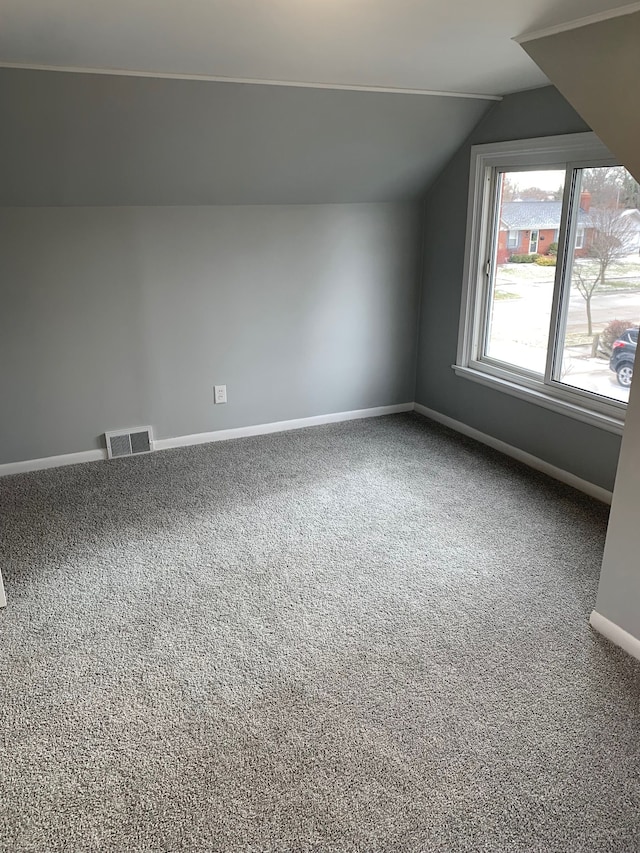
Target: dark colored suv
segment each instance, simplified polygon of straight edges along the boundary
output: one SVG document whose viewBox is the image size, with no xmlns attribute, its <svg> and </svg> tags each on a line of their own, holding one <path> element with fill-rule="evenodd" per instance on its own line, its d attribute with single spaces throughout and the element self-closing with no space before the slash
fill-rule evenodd
<svg viewBox="0 0 640 853">
<path fill-rule="evenodd" d="M 629 387 L 632 381 L 634 364 L 638 341 L 638 328 L 629 328 L 614 342 L 610 359 L 610 369 L 616 373 L 619 384 L 624 387 Z"/>
</svg>

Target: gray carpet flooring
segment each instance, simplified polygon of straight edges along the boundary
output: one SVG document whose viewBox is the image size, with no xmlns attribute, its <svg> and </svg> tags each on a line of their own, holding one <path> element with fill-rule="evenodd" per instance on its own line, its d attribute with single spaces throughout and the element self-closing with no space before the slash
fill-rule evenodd
<svg viewBox="0 0 640 853">
<path fill-rule="evenodd" d="M 636 663 L 591 631 L 586 623 L 595 600 L 607 513 L 598 503 L 415 415 L 381 418 L 11 477 L 0 481 L 3 535 L 0 553 L 10 605 L 1 615 L 0 850 L 9 851 L 475 851 L 640 851 L 640 669 Z"/>
</svg>

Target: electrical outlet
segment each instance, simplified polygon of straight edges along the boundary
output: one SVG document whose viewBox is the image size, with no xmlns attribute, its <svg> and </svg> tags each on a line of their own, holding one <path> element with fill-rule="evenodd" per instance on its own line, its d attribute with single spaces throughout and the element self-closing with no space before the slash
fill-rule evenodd
<svg viewBox="0 0 640 853">
<path fill-rule="evenodd" d="M 214 385 L 214 400 L 215 404 L 222 404 L 227 403 L 227 390 L 226 385 Z"/>
</svg>

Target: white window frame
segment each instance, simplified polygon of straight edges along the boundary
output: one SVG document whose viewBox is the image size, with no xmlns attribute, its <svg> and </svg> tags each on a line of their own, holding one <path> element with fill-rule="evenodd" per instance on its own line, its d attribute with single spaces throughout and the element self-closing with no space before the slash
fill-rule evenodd
<svg viewBox="0 0 640 853">
<path fill-rule="evenodd" d="M 506 249 L 515 249 L 519 248 L 520 244 L 520 231 L 517 229 L 508 229 L 507 236 Z M 512 242 L 511 235 L 515 235 Z"/>
<path fill-rule="evenodd" d="M 576 229 L 576 235 L 575 248 L 580 249 L 584 248 L 584 244 L 585 230 L 584 226 L 578 226 Z"/>
<path fill-rule="evenodd" d="M 453 369 L 458 375 L 617 434 L 622 434 L 627 405 L 621 402 L 563 384 L 554 378 L 556 364 L 563 354 L 559 342 L 563 340 L 568 302 L 564 280 L 569 280 L 574 253 L 567 248 L 575 246 L 577 217 L 570 217 L 570 212 L 579 202 L 574 169 L 620 164 L 594 133 L 581 133 L 555 137 L 546 137 L 472 146 L 463 288 L 457 357 Z M 546 369 L 544 376 L 490 358 L 483 354 L 490 289 L 496 257 L 493 234 L 497 200 L 497 174 L 504 171 L 536 171 L 549 168 L 562 169 L 566 174 L 558 250 Z M 567 222 L 573 226 L 567 234 Z"/>
</svg>

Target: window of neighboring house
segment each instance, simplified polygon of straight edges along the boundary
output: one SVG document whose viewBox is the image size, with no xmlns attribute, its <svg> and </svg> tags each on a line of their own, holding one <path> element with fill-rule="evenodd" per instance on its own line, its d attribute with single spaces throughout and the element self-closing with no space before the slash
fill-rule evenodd
<svg viewBox="0 0 640 853">
<path fill-rule="evenodd" d="M 618 433 L 622 428 L 635 355 L 631 340 L 624 348 L 615 342 L 627 329 L 636 327 L 640 319 L 640 258 L 625 251 L 629 243 L 624 232 L 633 216 L 622 215 L 638 186 L 624 167 L 616 165 L 611 155 L 593 133 L 473 146 L 464 291 L 456 373 Z M 557 234 L 558 255 L 508 258 L 498 248 L 499 224 L 516 220 L 528 232 L 531 255 L 548 245 L 540 240 L 540 231 Z M 622 353 L 625 369 L 617 370 L 614 355 Z M 586 228 L 590 238 L 585 248 Z"/>
<path fill-rule="evenodd" d="M 507 249 L 517 249 L 519 246 L 519 230 L 509 230 L 507 237 Z"/>
</svg>

